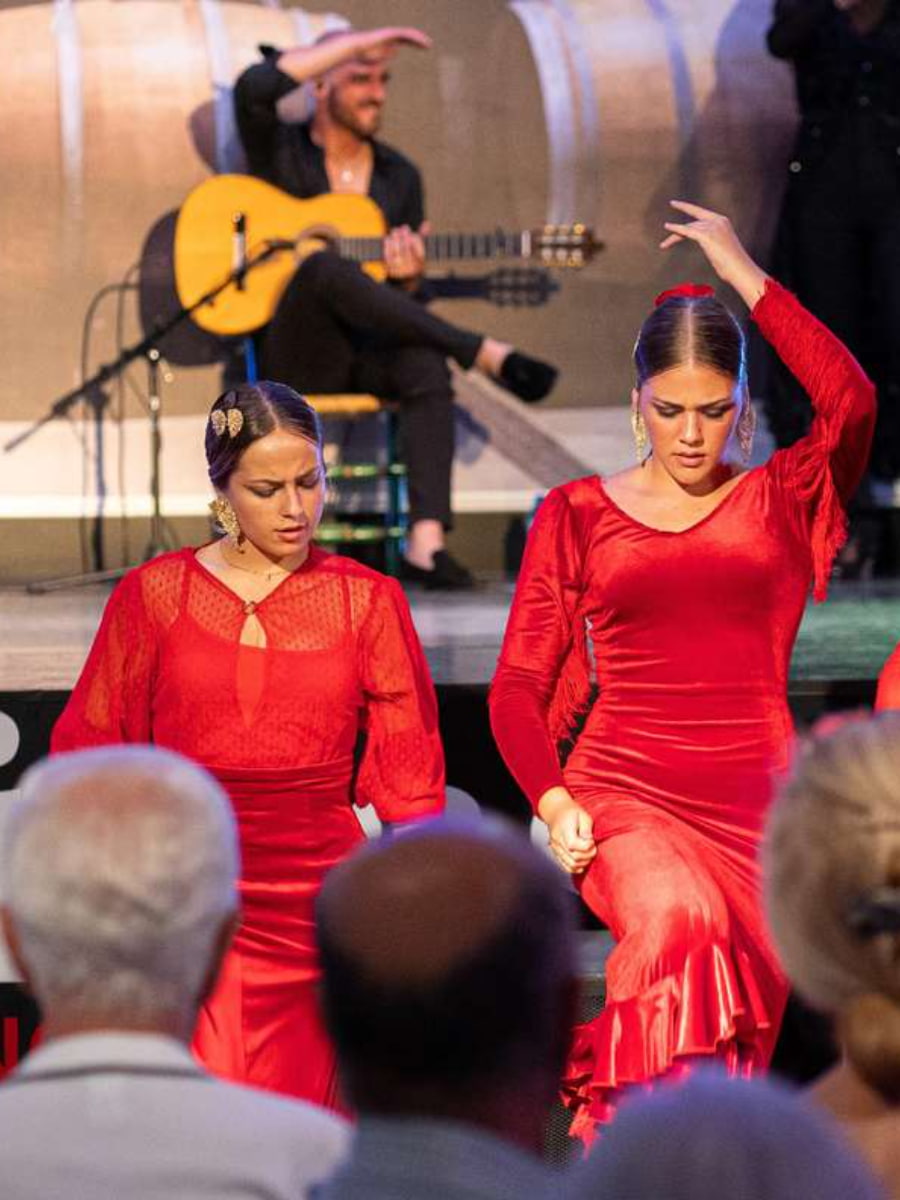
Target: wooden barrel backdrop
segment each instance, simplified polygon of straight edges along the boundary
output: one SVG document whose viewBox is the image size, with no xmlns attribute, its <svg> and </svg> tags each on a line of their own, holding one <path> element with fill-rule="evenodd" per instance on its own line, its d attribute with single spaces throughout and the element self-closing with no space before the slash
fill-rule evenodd
<svg viewBox="0 0 900 1200">
<path fill-rule="evenodd" d="M 565 276 L 561 292 L 545 309 L 517 310 L 453 301 L 443 311 L 561 363 L 565 375 L 554 404 L 590 407 L 623 403 L 628 396 L 630 341 L 653 293 L 673 278 L 707 277 L 696 257 L 681 251 L 665 260 L 655 248 L 669 196 L 687 196 L 730 211 L 757 249 L 764 249 L 772 227 L 793 113 L 789 75 L 766 57 L 763 39 L 771 0 L 453 0 L 334 0 L 335 9 L 217 0 L 70 0 L 22 4 L 0 0 L 0 103 L 6 116 L 4 188 L 0 200 L 4 269 L 0 275 L 0 433 L 4 441 L 79 380 L 82 323 L 91 297 L 100 286 L 126 277 L 151 228 L 214 168 L 234 167 L 237 149 L 230 109 L 230 83 L 263 42 L 287 46 L 341 23 L 415 23 L 435 36 L 435 51 L 398 54 L 384 134 L 424 168 L 432 223 L 447 229 L 517 227 L 577 218 L 593 224 L 608 250 L 580 274 Z M 47 429 L 4 458 L 0 516 L 52 514 L 52 496 L 81 494 L 81 450 L 70 429 Z M 167 422 L 200 415 L 216 390 L 216 366 L 179 367 L 164 394 Z M 91 342 L 90 367 L 114 356 L 117 337 L 114 297 L 100 307 Z M 180 471 L 196 472 L 188 491 L 203 487 L 194 449 L 177 445 L 182 426 L 171 423 L 166 451 Z M 126 446 L 128 490 L 147 491 L 142 449 Z M 138 334 L 133 295 L 120 333 L 130 340 Z M 122 416 L 141 424 L 141 402 L 127 393 Z M 108 470 L 115 471 L 116 440 L 108 435 Z M 167 465 L 166 488 L 184 483 Z"/>
</svg>

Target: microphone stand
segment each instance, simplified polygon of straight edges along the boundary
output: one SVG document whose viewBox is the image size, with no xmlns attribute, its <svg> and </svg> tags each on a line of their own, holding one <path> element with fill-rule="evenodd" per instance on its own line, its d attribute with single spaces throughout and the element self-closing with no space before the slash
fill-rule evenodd
<svg viewBox="0 0 900 1200">
<path fill-rule="evenodd" d="M 79 386 L 59 397 L 39 419 L 3 446 L 4 453 L 12 452 L 52 420 L 65 416 L 77 402 L 84 401 L 91 408 L 93 415 L 96 473 L 96 506 L 91 535 L 93 571 L 63 578 L 28 583 L 26 591 L 33 594 L 120 579 L 130 568 L 104 569 L 103 527 L 106 490 L 103 468 L 103 414 L 110 400 L 104 386 L 138 358 L 146 357 L 150 379 L 151 469 L 152 510 L 150 538 L 145 551 L 145 561 L 166 549 L 160 495 L 160 468 L 161 440 L 159 423 L 161 404 L 158 385 L 159 341 L 201 307 L 213 303 L 220 294 L 233 285 L 243 290 L 246 276 L 255 268 L 278 254 L 296 249 L 295 241 L 273 238 L 262 243 L 259 250 L 243 258 L 225 278 L 189 306 L 182 306 L 163 322 L 159 323 L 141 340 L 124 349 L 115 360 L 102 366 Z"/>
</svg>

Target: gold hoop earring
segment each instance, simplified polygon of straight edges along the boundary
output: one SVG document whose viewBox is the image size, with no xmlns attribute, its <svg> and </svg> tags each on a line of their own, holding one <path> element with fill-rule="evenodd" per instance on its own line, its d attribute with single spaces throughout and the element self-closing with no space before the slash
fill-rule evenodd
<svg viewBox="0 0 900 1200">
<path fill-rule="evenodd" d="M 648 441 L 647 429 L 642 415 L 637 407 L 633 407 L 631 411 L 631 423 L 637 461 L 640 466 L 645 461 Z"/>
<path fill-rule="evenodd" d="M 218 497 L 210 502 L 209 508 L 216 525 L 239 547 L 243 541 L 244 536 L 239 524 L 237 516 L 230 502 L 223 497 Z"/>
<path fill-rule="evenodd" d="M 757 422 L 757 414 L 750 401 L 747 397 L 737 423 L 736 434 L 742 458 L 745 464 L 749 464 L 752 457 L 754 436 Z"/>
</svg>

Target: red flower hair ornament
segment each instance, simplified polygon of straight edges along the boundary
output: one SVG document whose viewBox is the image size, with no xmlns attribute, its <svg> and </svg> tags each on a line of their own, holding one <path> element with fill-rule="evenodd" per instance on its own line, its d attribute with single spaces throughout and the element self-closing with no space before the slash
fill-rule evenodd
<svg viewBox="0 0 900 1200">
<path fill-rule="evenodd" d="M 675 298 L 694 298 L 715 297 L 715 291 L 711 286 L 689 282 L 684 282 L 662 292 L 655 299 L 654 306 L 658 307 L 666 301 Z"/>
</svg>

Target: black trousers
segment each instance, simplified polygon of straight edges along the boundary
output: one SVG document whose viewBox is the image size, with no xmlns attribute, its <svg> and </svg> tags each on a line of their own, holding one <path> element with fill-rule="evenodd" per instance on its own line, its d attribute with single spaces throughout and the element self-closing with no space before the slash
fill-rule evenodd
<svg viewBox="0 0 900 1200">
<path fill-rule="evenodd" d="M 874 479 L 891 480 L 900 477 L 900 163 L 879 137 L 871 121 L 862 115 L 848 120 L 818 159 L 798 159 L 802 166 L 789 185 L 783 209 L 774 266 L 776 275 L 795 291 L 801 301 L 848 345 L 877 385 L 878 413 L 869 472 Z M 808 405 L 783 368 L 777 369 L 767 416 L 777 443 L 787 446 L 808 426 Z"/>
<path fill-rule="evenodd" d="M 454 441 L 453 393 L 447 357 L 467 369 L 473 364 L 483 337 L 439 319 L 402 290 L 374 282 L 357 266 L 326 250 L 304 260 L 286 291 L 261 345 L 261 374 L 309 393 L 369 392 L 400 402 L 400 433 L 407 470 L 411 523 L 424 519 L 438 519 L 448 530 L 451 526 L 450 491 Z"/>
</svg>

